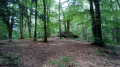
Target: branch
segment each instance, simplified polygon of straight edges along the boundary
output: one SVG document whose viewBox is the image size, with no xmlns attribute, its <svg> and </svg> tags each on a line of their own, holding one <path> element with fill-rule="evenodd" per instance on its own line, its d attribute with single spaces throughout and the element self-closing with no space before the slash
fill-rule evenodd
<svg viewBox="0 0 120 67">
<path fill-rule="evenodd" d="M 116 0 L 117 3 L 120 9 L 120 4 L 118 0 Z"/>
</svg>

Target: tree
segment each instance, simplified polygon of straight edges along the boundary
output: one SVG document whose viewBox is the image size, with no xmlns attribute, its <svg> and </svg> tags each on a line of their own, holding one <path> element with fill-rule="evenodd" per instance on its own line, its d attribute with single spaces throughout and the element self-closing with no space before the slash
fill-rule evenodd
<svg viewBox="0 0 120 67">
<path fill-rule="evenodd" d="M 65 32 L 67 32 L 66 25 L 66 21 L 64 19 L 63 23 L 64 21 Z M 63 18 L 65 18 L 65 15 L 63 11 Z"/>
<path fill-rule="evenodd" d="M 47 1 L 43 0 L 44 12 L 44 42 L 47 42 L 47 35 L 46 22 L 46 2 Z"/>
<path fill-rule="evenodd" d="M 21 1 L 22 3 L 19 4 L 20 12 L 20 39 L 23 39 L 23 9 L 24 11 L 23 7 L 23 0 Z"/>
<path fill-rule="evenodd" d="M 95 44 L 99 46 L 104 46 L 102 39 L 101 25 L 102 20 L 101 19 L 100 6 L 100 0 L 89 0 L 90 4 L 90 13 L 92 21 L 92 28 L 94 39 L 94 44 Z M 93 3 L 94 1 L 95 7 L 95 16 L 94 14 Z"/>
<path fill-rule="evenodd" d="M 47 4 L 46 18 L 47 20 L 47 37 L 50 37 L 50 8 L 51 4 L 50 1 L 47 1 L 46 5 Z"/>
<path fill-rule="evenodd" d="M 95 20 L 94 12 L 93 5 L 93 0 L 89 0 L 90 6 L 90 12 L 92 23 L 92 30 L 94 38 L 96 35 L 97 37 L 96 33 Z M 97 40 L 95 39 L 94 39 L 95 41 Z"/>
<path fill-rule="evenodd" d="M 34 36 L 34 41 L 38 40 L 36 39 L 37 33 L 37 0 L 35 0 L 35 23 Z"/>
<path fill-rule="evenodd" d="M 8 38 L 9 38 L 8 42 L 11 42 L 12 40 L 12 33 L 13 29 L 14 19 L 15 11 L 11 9 L 13 8 L 10 8 L 9 4 L 10 5 L 9 3 L 8 5 L 8 1 L 0 1 L 0 7 L 4 7 L 2 8 L 0 8 L 0 15 L 1 19 L 7 26 L 8 34 Z M 10 20 L 11 20 L 11 21 L 10 22 Z"/>
<path fill-rule="evenodd" d="M 67 37 L 68 39 L 70 35 L 69 34 L 69 30 L 70 20 L 67 20 Z"/>
<path fill-rule="evenodd" d="M 61 26 L 60 15 L 60 0 L 59 1 L 59 29 L 60 39 L 62 39 L 61 30 Z"/>
<path fill-rule="evenodd" d="M 31 38 L 31 28 L 32 18 L 31 20 L 32 16 L 32 12 L 33 12 L 32 8 L 32 4 L 33 4 L 31 0 L 30 3 L 31 1 L 30 6 L 30 13 L 29 17 L 27 12 L 28 24 L 28 26 L 29 38 Z"/>
</svg>

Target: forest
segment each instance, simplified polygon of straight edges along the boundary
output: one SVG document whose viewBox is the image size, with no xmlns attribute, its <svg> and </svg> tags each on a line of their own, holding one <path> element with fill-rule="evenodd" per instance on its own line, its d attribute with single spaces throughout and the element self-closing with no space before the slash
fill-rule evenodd
<svg viewBox="0 0 120 67">
<path fill-rule="evenodd" d="M 120 0 L 0 0 L 0 67 L 120 67 Z"/>
</svg>

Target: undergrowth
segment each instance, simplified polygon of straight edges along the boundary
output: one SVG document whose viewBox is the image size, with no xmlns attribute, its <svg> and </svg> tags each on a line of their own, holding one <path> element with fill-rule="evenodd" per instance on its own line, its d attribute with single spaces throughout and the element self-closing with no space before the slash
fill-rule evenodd
<svg viewBox="0 0 120 67">
<path fill-rule="evenodd" d="M 6 66 L 14 66 L 19 67 L 20 66 L 20 62 L 18 56 L 19 55 L 2 55 L 0 58 L 0 65 L 3 66 L 1 65 Z"/>
<path fill-rule="evenodd" d="M 73 61 L 70 61 L 73 59 L 70 57 L 65 56 L 61 58 L 54 61 L 50 61 L 47 63 L 54 65 L 52 66 L 63 67 L 75 67 L 75 64 L 71 62 Z"/>
</svg>

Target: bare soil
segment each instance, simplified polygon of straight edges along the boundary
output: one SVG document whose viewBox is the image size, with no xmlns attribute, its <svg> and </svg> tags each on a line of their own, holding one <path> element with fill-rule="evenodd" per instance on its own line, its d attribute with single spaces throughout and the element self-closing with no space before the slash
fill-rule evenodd
<svg viewBox="0 0 120 67">
<path fill-rule="evenodd" d="M 56 60 L 64 56 L 72 57 L 72 60 L 71 60 L 76 66 L 74 67 L 120 67 L 120 56 L 110 56 L 104 53 L 99 53 L 97 50 L 101 48 L 96 46 L 91 45 L 91 42 L 86 42 L 71 40 L 60 40 L 56 38 L 49 38 L 47 43 L 43 42 L 42 41 L 41 39 L 36 42 L 33 42 L 35 41 L 25 39 L 21 40 L 14 40 L 11 42 L 6 42 L 5 40 L 1 40 L 0 43 L 0 52 L 5 54 L 18 55 L 20 60 L 21 66 L 19 67 L 54 67 L 56 66 L 52 66 L 47 63 L 50 61 Z"/>
</svg>

